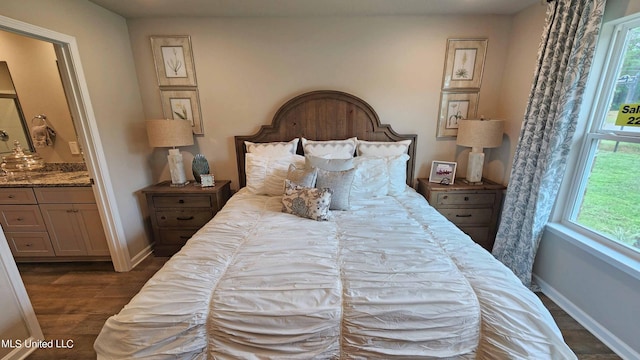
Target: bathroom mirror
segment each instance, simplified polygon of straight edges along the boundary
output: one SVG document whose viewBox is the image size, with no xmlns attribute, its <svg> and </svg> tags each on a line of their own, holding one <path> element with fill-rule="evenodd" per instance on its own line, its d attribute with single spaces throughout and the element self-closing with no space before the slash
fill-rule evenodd
<svg viewBox="0 0 640 360">
<path fill-rule="evenodd" d="M 23 149 L 35 152 L 28 129 L 28 125 L 24 116 L 6 61 L 0 61 L 0 154 L 11 153 L 13 148 L 14 141 L 19 141 Z"/>
</svg>

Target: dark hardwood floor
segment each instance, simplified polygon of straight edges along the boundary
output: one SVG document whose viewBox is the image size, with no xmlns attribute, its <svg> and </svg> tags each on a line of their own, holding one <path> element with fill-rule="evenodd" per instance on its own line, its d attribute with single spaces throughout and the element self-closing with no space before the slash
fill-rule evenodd
<svg viewBox="0 0 640 360">
<path fill-rule="evenodd" d="M 110 263 L 77 263 L 17 264 L 46 340 L 73 341 L 73 349 L 38 349 L 28 357 L 28 360 L 51 359 L 95 359 L 96 355 L 93 349 L 93 343 L 106 319 L 120 310 L 139 290 L 147 280 L 163 265 L 167 258 L 158 258 L 151 256 L 133 270 L 126 273 L 116 273 Z M 543 294 L 538 294 L 554 317 L 563 334 L 567 343 L 581 360 L 610 360 L 621 359 Z"/>
</svg>

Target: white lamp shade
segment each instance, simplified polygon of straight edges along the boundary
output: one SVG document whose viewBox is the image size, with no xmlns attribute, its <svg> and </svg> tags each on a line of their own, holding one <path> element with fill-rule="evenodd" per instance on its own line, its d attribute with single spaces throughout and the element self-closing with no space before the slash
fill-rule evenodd
<svg viewBox="0 0 640 360">
<path fill-rule="evenodd" d="M 504 131 L 504 121 L 500 120 L 460 120 L 459 123 L 457 138 L 457 145 L 475 148 L 493 148 L 501 145 Z"/>
<path fill-rule="evenodd" d="M 147 132 L 149 143 L 151 147 L 172 147 L 194 145 L 191 121 L 185 120 L 157 119 L 159 120 L 147 120 L 146 123 Z"/>
</svg>

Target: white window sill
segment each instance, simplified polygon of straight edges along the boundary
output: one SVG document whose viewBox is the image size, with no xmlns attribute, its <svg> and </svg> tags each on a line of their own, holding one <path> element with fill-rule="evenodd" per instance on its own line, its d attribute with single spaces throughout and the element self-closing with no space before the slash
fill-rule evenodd
<svg viewBox="0 0 640 360">
<path fill-rule="evenodd" d="M 625 248 L 614 243 L 608 244 L 604 244 L 610 241 L 599 241 L 577 231 L 566 225 L 559 223 L 550 223 L 546 225 L 546 230 L 580 248 L 586 252 L 599 259 L 633 277 L 640 281 L 640 254 L 636 253 L 631 250 Z"/>
</svg>

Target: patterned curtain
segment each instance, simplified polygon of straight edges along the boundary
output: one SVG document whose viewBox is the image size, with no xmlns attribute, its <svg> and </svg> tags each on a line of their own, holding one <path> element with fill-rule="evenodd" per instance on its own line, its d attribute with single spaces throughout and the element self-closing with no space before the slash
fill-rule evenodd
<svg viewBox="0 0 640 360">
<path fill-rule="evenodd" d="M 515 155 L 501 221 L 492 254 L 513 271 L 527 287 L 531 287 L 532 269 L 539 242 L 555 201 L 566 166 L 566 162 L 575 128 L 600 28 L 606 0 L 558 0 L 547 3 L 546 23 L 538 53 L 538 64 Z"/>
</svg>

